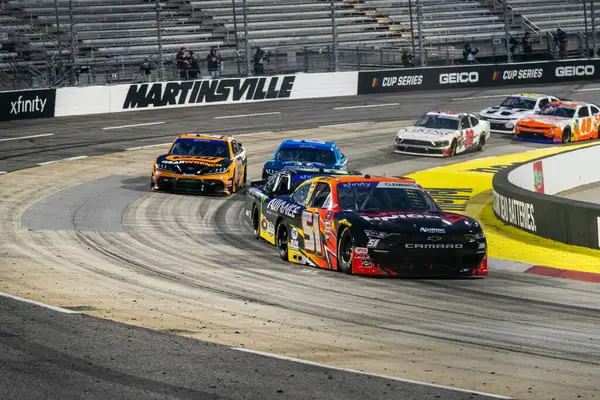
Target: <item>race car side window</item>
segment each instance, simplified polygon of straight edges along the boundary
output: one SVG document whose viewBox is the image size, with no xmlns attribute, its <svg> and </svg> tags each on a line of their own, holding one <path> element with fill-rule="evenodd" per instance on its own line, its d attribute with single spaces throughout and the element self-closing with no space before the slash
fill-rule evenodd
<svg viewBox="0 0 600 400">
<path fill-rule="evenodd" d="M 469 117 L 472 128 L 473 127 L 474 127 L 478 125 L 479 123 L 478 119 L 476 117 L 472 116 Z"/>
<path fill-rule="evenodd" d="M 590 106 L 591 111 L 592 115 L 596 115 L 596 114 L 600 113 L 600 109 L 598 107 L 591 105 L 593 106 Z"/>
<path fill-rule="evenodd" d="M 290 187 L 291 189 L 290 183 L 290 179 L 289 175 L 281 175 L 279 180 L 278 181 L 275 191 L 276 194 L 286 194 L 290 193 Z"/>
<path fill-rule="evenodd" d="M 577 117 L 581 118 L 588 117 L 590 114 L 587 106 L 584 106 L 580 108 L 578 112 Z"/>
<path fill-rule="evenodd" d="M 312 196 L 309 202 L 309 206 L 317 208 L 324 208 L 329 198 L 331 193 L 331 189 L 328 183 L 320 182 L 315 185 L 316 186 Z"/>
<path fill-rule="evenodd" d="M 460 129 L 466 129 L 470 127 L 469 118 L 466 116 L 461 119 Z"/>
<path fill-rule="evenodd" d="M 539 109 L 541 109 L 548 105 L 549 103 L 549 99 L 545 98 L 542 98 L 539 103 Z"/>
<path fill-rule="evenodd" d="M 293 201 L 299 204 L 305 204 L 309 191 L 312 185 L 312 182 L 306 182 L 297 188 L 291 198 Z"/>
</svg>

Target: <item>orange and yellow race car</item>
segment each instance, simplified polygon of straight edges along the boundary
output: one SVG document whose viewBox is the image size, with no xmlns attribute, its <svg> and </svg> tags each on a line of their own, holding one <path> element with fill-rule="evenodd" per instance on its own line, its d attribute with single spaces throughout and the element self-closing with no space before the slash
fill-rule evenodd
<svg viewBox="0 0 600 400">
<path fill-rule="evenodd" d="M 539 111 L 533 114 L 519 120 L 516 125 L 514 135 L 517 140 L 540 142 L 565 143 L 599 138 L 600 116 L 600 108 L 594 104 L 581 102 L 561 101 L 550 103 Z"/>
<path fill-rule="evenodd" d="M 160 156 L 156 159 L 152 169 L 151 184 L 151 190 L 231 194 L 246 186 L 247 162 L 247 154 L 241 143 L 229 136 L 217 136 L 194 134 L 185 134 L 177 137 L 171 146 L 168 153 Z"/>
<path fill-rule="evenodd" d="M 365 175 L 330 175 L 313 177 L 301 184 L 290 194 L 279 194 L 276 182 L 269 181 L 263 186 L 255 186 L 248 190 L 245 209 L 256 237 L 275 245 L 282 260 L 353 274 L 376 275 L 445 275 L 462 276 L 487 275 L 487 241 L 479 222 L 466 216 L 443 211 L 420 185 L 411 179 L 399 177 L 380 177 Z"/>
</svg>

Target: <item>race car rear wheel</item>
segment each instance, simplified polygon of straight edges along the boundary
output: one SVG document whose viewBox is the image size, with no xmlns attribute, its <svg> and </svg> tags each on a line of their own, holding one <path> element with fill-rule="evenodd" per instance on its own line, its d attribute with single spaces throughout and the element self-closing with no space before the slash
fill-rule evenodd
<svg viewBox="0 0 600 400">
<path fill-rule="evenodd" d="M 346 228 L 342 231 L 338 240 L 337 253 L 338 266 L 338 270 L 347 274 L 352 274 L 352 261 L 353 243 L 353 239 L 350 230 Z"/>
<path fill-rule="evenodd" d="M 280 258 L 285 261 L 289 261 L 288 246 L 288 231 L 286 223 L 282 221 L 277 224 L 276 235 L 276 244 Z"/>
<path fill-rule="evenodd" d="M 571 131 L 570 127 L 565 127 L 562 134 L 562 143 L 569 143 L 571 139 Z"/>
<path fill-rule="evenodd" d="M 486 138 L 485 134 L 480 135 L 480 136 L 477 148 L 478 151 L 483 151 L 485 146 Z"/>
</svg>

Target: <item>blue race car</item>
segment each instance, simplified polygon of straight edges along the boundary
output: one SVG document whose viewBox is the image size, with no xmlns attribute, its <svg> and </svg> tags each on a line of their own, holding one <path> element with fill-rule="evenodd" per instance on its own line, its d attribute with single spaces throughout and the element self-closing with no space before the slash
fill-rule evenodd
<svg viewBox="0 0 600 400">
<path fill-rule="evenodd" d="M 266 179 L 271 175 L 285 168 L 294 166 L 298 167 L 323 169 L 346 170 L 348 158 L 340 152 L 335 142 L 308 141 L 302 140 L 286 140 L 280 144 L 272 159 L 265 163 L 263 169 L 262 178 Z"/>
</svg>

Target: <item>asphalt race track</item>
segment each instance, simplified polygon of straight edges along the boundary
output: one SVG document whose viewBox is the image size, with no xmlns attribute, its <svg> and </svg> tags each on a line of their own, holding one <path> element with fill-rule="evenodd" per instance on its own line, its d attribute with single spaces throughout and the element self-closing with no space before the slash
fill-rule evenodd
<svg viewBox="0 0 600 400">
<path fill-rule="evenodd" d="M 468 159 L 525 151 L 544 146 L 513 142 L 508 138 L 495 135 L 484 151 L 441 160 L 391 154 L 394 131 L 430 109 L 478 110 L 496 102 L 511 91 L 493 89 L 479 92 L 468 91 L 378 96 L 196 108 L 3 123 L 0 127 L 0 171 L 16 171 L 0 177 L 0 290 L 88 314 L 63 314 L 0 298 L 0 366 L 19 387 L 0 382 L 0 398 L 109 398 L 310 398 L 480 398 L 484 396 L 295 363 L 242 352 L 229 347 L 254 349 L 339 367 L 518 398 L 552 399 L 596 398 L 600 373 L 600 288 L 593 284 L 527 275 L 495 267 L 486 279 L 436 280 L 398 280 L 355 277 L 280 262 L 274 249 L 252 238 L 242 212 L 242 194 L 223 198 L 148 193 L 151 162 L 167 146 L 122 150 L 167 143 L 179 132 L 247 134 L 240 138 L 249 153 L 249 179 L 256 179 L 264 162 L 284 137 L 334 139 L 350 159 L 350 167 L 367 173 L 397 175 Z M 543 91 L 572 99 L 595 101 L 595 87 L 557 86 Z M 103 321 L 92 317 L 111 319 L 159 332 Z"/>
</svg>

